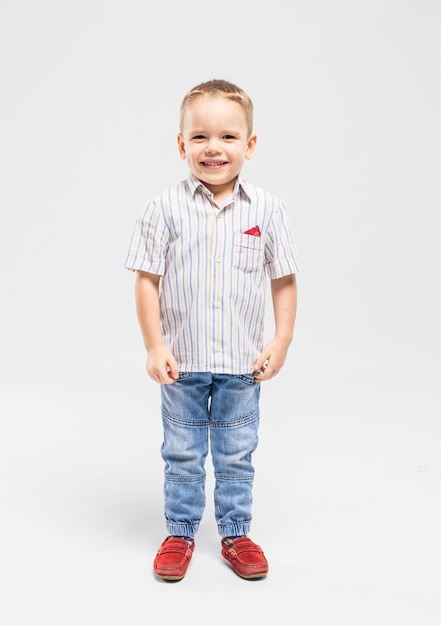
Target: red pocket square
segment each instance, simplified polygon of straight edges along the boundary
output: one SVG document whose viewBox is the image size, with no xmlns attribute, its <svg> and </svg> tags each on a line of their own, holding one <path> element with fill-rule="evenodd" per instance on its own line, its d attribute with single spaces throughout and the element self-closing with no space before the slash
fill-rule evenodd
<svg viewBox="0 0 441 626">
<path fill-rule="evenodd" d="M 248 230 L 243 233 L 244 234 L 260 237 L 261 236 L 261 232 L 259 226 L 256 225 L 256 226 Z"/>
</svg>

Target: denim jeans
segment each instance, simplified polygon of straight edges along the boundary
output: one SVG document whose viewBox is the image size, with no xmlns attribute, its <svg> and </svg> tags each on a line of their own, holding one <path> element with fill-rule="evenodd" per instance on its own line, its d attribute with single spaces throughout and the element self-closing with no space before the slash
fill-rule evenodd
<svg viewBox="0 0 441 626">
<path fill-rule="evenodd" d="M 216 522 L 220 536 L 227 536 L 248 534 L 251 522 L 252 490 L 254 471 L 252 456 L 258 442 L 260 384 L 254 381 L 252 374 L 239 375 L 181 372 L 177 381 L 171 384 L 161 386 L 161 403 L 164 437 L 161 452 L 165 465 L 164 493 L 166 526 L 169 533 L 175 535 L 193 535 L 197 532 L 205 506 L 205 461 L 210 449 L 213 463 L 215 479 L 214 501 Z"/>
</svg>

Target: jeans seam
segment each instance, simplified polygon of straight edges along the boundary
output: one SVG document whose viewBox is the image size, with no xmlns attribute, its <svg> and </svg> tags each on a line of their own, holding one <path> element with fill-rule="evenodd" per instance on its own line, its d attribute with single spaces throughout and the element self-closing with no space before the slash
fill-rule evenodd
<svg viewBox="0 0 441 626">
<path fill-rule="evenodd" d="M 195 421 L 193 420 L 189 420 L 175 416 L 170 415 L 169 413 L 162 409 L 162 415 L 163 419 L 167 420 L 175 424 L 183 426 L 192 427 L 198 427 L 196 428 L 207 427 L 207 429 L 209 424 L 208 420 L 199 420 Z"/>
<path fill-rule="evenodd" d="M 230 422 L 210 422 L 210 428 L 222 428 L 226 429 L 233 428 L 237 428 L 249 424 L 255 420 L 259 419 L 259 410 L 250 416 L 246 416 Z"/>
<path fill-rule="evenodd" d="M 230 481 L 250 482 L 254 480 L 254 476 L 253 474 L 231 475 L 227 475 L 223 474 L 215 473 L 215 477 L 217 480 Z"/>
<path fill-rule="evenodd" d="M 165 474 L 165 480 L 169 482 L 178 483 L 193 483 L 204 482 L 207 476 L 204 474 L 196 476 L 181 476 Z"/>
</svg>

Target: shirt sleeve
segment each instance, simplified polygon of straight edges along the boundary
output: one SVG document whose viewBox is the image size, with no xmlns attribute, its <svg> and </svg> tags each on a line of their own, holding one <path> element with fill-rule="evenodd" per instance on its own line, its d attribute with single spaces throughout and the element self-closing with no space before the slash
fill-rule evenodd
<svg viewBox="0 0 441 626">
<path fill-rule="evenodd" d="M 267 241 L 265 247 L 265 266 L 270 279 L 274 279 L 289 275 L 298 273 L 299 269 L 299 259 L 288 217 L 286 205 L 280 200 L 274 211 L 270 225 Z"/>
<path fill-rule="evenodd" d="M 163 276 L 165 268 L 165 253 L 168 243 L 168 231 L 161 212 L 154 201 L 150 200 L 140 214 L 135 224 L 130 243 L 125 265 L 126 269 L 132 271 L 139 270 Z"/>
</svg>

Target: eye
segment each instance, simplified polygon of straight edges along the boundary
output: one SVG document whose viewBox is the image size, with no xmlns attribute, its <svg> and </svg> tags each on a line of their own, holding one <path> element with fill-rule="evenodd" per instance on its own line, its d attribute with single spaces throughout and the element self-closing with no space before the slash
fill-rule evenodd
<svg viewBox="0 0 441 626">
<path fill-rule="evenodd" d="M 205 136 L 201 134 L 197 134 L 199 135 L 194 135 L 193 138 L 195 140 L 201 140 L 205 139 Z"/>
<path fill-rule="evenodd" d="M 236 138 L 235 136 L 230 134 L 227 134 L 222 137 L 227 140 L 232 140 Z"/>
</svg>

